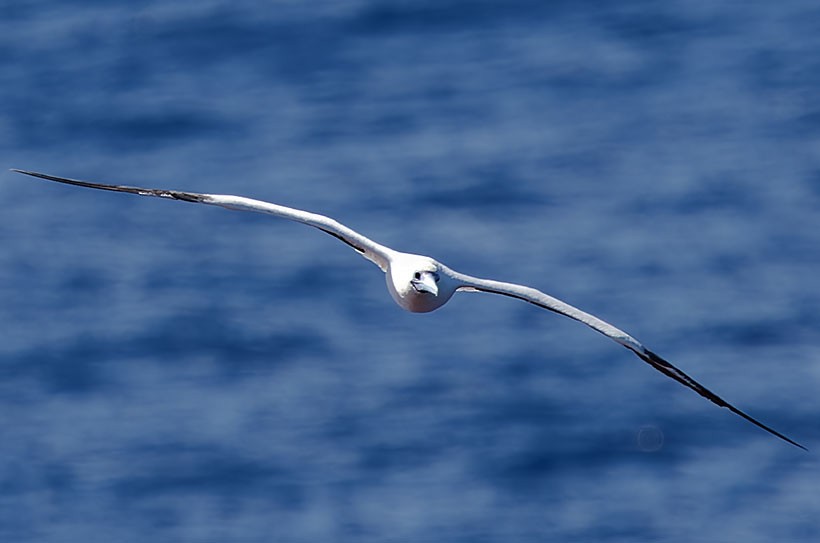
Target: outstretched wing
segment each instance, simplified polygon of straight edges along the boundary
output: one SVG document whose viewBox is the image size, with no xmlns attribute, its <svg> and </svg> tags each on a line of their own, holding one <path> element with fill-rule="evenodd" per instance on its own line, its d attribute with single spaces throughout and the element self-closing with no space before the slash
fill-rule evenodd
<svg viewBox="0 0 820 543">
<path fill-rule="evenodd" d="M 334 220 L 325 216 L 258 200 L 239 196 L 214 194 L 205 194 L 172 190 L 103 184 L 77 180 L 17 169 L 12 169 L 12 171 L 47 180 L 83 187 L 177 200 L 218 206 L 229 209 L 269 214 L 313 226 L 337 238 L 351 247 L 385 271 L 392 251 Z"/>
<path fill-rule="evenodd" d="M 657 370 L 692 390 L 717 405 L 726 408 L 762 429 L 795 446 L 807 451 L 805 447 L 735 407 L 699 383 L 677 367 L 648 349 L 630 335 L 614 326 L 588 313 L 533 288 L 515 284 L 477 278 L 455 272 L 455 277 L 461 284 L 459 290 L 495 293 L 519 299 L 570 318 L 585 324 L 600 333 L 612 339 L 634 352 L 637 356 Z"/>
</svg>

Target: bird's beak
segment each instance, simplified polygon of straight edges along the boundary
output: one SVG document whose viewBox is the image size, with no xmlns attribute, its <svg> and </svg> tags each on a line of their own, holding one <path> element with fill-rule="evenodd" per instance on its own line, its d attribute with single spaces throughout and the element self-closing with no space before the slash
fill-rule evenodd
<svg viewBox="0 0 820 543">
<path fill-rule="evenodd" d="M 432 272 L 421 272 L 419 279 L 412 279 L 411 283 L 415 290 L 432 294 L 433 296 L 437 296 L 438 292 L 438 287 L 436 283 L 436 275 Z"/>
</svg>

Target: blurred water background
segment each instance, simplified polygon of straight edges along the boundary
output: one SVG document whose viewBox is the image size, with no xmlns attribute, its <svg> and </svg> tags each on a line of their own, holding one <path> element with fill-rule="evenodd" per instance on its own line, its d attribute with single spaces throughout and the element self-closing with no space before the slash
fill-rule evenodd
<svg viewBox="0 0 820 543">
<path fill-rule="evenodd" d="M 394 248 L 431 255 L 467 273 L 533 285 L 615 323 L 735 404 L 813 449 L 807 454 L 766 434 L 657 373 L 623 349 L 574 322 L 508 298 L 463 293 L 433 315 L 405 314 L 389 299 L 381 272 L 330 236 L 287 220 L 61 186 L 5 172 L 0 179 L 0 541 L 481 542 L 570 541 L 818 541 L 820 537 L 820 465 L 820 4 L 806 0 L 772 2 L 312 1 L 5 1 L 0 6 L 0 165 L 92 180 L 244 195 L 327 214 Z"/>
</svg>

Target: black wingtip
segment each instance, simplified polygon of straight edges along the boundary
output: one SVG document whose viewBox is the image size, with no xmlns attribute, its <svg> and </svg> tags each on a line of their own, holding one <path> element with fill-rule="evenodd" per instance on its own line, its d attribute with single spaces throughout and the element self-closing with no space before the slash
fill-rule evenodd
<svg viewBox="0 0 820 543">
<path fill-rule="evenodd" d="M 807 448 L 776 430 L 757 420 L 731 404 L 696 381 L 674 365 L 648 349 L 642 353 L 635 351 L 642 359 L 666 375 L 693 390 L 703 397 L 721 407 L 724 407 L 758 427 L 788 443 L 805 451 L 810 452 Z"/>
<path fill-rule="evenodd" d="M 27 175 L 35 177 L 38 177 L 46 179 L 50 179 L 53 177 L 46 174 L 41 173 L 28 170 L 21 169 L 15 168 L 10 168 L 10 171 Z"/>
<path fill-rule="evenodd" d="M 210 203 L 210 195 L 195 193 L 173 190 L 137 187 L 122 185 L 116 185 L 97 183 L 50 175 L 42 173 L 12 168 L 11 171 L 42 179 L 70 185 L 109 191 L 128 193 L 144 196 L 150 196 L 185 201 L 195 203 Z"/>
<path fill-rule="evenodd" d="M 66 178 L 33 171 L 14 168 L 11 168 L 10 171 L 34 177 L 46 180 L 54 181 L 64 183 L 72 184 L 76 184 L 81 183 L 91 185 L 97 185 L 95 184 L 86 182 L 74 179 Z"/>
</svg>

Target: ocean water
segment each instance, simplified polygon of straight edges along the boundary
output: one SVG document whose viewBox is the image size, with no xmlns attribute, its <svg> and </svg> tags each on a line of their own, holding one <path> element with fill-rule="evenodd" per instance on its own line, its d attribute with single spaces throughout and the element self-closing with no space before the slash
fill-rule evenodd
<svg viewBox="0 0 820 543">
<path fill-rule="evenodd" d="M 382 273 L 329 235 L 288 221 L 200 206 L 61 186 L 5 172 L 0 182 L 0 541 L 245 542 L 818 541 L 820 535 L 820 6 L 811 1 L 753 2 L 324 1 L 74 2 L 10 0 L 0 6 L 0 165 L 98 181 L 249 196 L 326 214 L 396 249 L 429 254 L 466 273 L 532 285 L 615 323 L 731 402 L 810 448 L 809 454 L 780 441 L 654 371 L 627 351 L 573 321 L 499 295 L 459 294 L 441 310 L 424 316 L 402 312 L 389 298 Z"/>
</svg>

